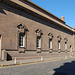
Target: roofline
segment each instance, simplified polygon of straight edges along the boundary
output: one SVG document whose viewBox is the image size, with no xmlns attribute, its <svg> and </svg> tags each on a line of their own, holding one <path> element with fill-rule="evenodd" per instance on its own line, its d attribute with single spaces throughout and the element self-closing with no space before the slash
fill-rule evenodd
<svg viewBox="0 0 75 75">
<path fill-rule="evenodd" d="M 47 13 L 51 15 L 64 23 L 66 23 L 58 17 L 44 9 L 36 4 L 29 0 L 19 0 L 22 1 L 26 1 L 32 4 L 38 8 L 41 9 Z M 71 27 L 65 24 L 67 27 L 71 28 L 74 33 L 75 31 L 72 27 Z"/>
<path fill-rule="evenodd" d="M 41 7 L 29 0 L 19 0 L 22 1 L 26 1 L 30 3 L 38 8 L 52 16 L 57 19 L 64 23 L 66 23 L 58 17 L 49 12 L 43 8 Z"/>
<path fill-rule="evenodd" d="M 69 26 L 64 23 L 64 24 L 59 22 L 59 21 L 58 19 L 58 22 L 54 21 L 51 21 L 52 20 L 43 15 L 39 14 L 38 13 L 31 10 L 16 3 L 10 0 L 0 0 L 0 2 L 1 2 L 16 9 L 18 9 L 24 12 L 25 12 L 25 10 L 26 8 L 27 11 L 26 12 L 28 12 L 28 13 L 33 15 L 34 12 L 34 17 L 36 13 L 37 15 L 35 16 L 49 22 L 50 20 L 52 24 L 53 22 L 69 30 L 73 32 L 75 32 L 75 30 Z M 39 6 L 28 0 L 19 0 L 22 1 L 26 1 L 32 4 L 45 11 L 46 12 L 47 12 L 51 15 L 54 15 L 52 14 L 47 11 Z M 30 10 L 31 13 L 29 13 Z M 60 19 L 58 17 L 56 18 Z M 54 16 L 56 17 L 55 14 Z M 61 18 L 60 20 L 62 21 Z M 7 1 L 8 1 L 8 2 L 7 3 Z M 11 5 L 11 3 L 12 3 L 12 4 Z M 48 17 L 49 17 L 49 16 L 48 15 Z"/>
</svg>

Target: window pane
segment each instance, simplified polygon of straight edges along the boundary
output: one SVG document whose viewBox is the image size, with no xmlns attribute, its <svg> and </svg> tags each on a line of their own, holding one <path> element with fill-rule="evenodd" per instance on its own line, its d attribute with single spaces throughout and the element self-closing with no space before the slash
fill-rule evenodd
<svg viewBox="0 0 75 75">
<path fill-rule="evenodd" d="M 52 49 L 52 39 L 49 39 L 49 48 Z"/>
<path fill-rule="evenodd" d="M 21 33 L 19 35 L 19 46 L 22 47 L 24 46 L 24 42 L 23 44 L 24 40 L 24 35 L 25 34 Z"/>
<path fill-rule="evenodd" d="M 60 41 L 58 41 L 58 49 L 60 49 Z"/>
<path fill-rule="evenodd" d="M 67 42 L 65 42 L 65 51 L 67 48 Z"/>
<path fill-rule="evenodd" d="M 40 37 L 37 37 L 37 48 L 40 48 L 40 44 L 41 42 Z"/>
</svg>

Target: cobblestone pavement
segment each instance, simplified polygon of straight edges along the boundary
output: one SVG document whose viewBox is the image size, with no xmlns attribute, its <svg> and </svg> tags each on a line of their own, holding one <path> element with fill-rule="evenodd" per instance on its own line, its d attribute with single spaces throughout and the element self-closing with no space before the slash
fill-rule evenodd
<svg viewBox="0 0 75 75">
<path fill-rule="evenodd" d="M 4 68 L 0 68 L 0 75 L 75 75 L 75 59 L 73 58 L 74 59 L 70 59 L 55 61 L 49 62 L 45 62 L 33 64 L 24 65 L 11 67 Z"/>
</svg>

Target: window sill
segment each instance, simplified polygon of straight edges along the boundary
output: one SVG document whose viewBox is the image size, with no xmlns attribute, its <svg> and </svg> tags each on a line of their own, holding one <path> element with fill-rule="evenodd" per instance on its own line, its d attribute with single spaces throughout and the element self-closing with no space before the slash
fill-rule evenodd
<svg viewBox="0 0 75 75">
<path fill-rule="evenodd" d="M 49 47 L 49 50 L 54 50 L 52 48 L 50 49 Z"/>
<path fill-rule="evenodd" d="M 21 48 L 26 48 L 24 47 L 18 47 Z"/>
<path fill-rule="evenodd" d="M 42 48 L 38 48 L 36 49 L 40 49 Z"/>
</svg>

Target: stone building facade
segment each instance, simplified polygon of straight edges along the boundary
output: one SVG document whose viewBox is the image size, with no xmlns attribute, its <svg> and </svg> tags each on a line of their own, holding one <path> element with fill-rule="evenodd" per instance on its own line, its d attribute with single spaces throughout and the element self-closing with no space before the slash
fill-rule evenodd
<svg viewBox="0 0 75 75">
<path fill-rule="evenodd" d="M 74 55 L 75 42 L 75 38 L 74 33 L 75 35 L 75 30 L 67 25 L 65 23 L 64 18 L 62 15 L 61 19 L 52 14 L 40 7 L 28 0 L 0 0 L 0 59 L 5 60 L 10 59 L 14 59 L 16 57 L 17 59 L 32 58 L 37 58 L 41 56 L 46 57 L 50 57 L 59 56 L 57 57 L 61 56 L 61 57 L 66 55 L 69 56 L 72 51 Z"/>
</svg>

